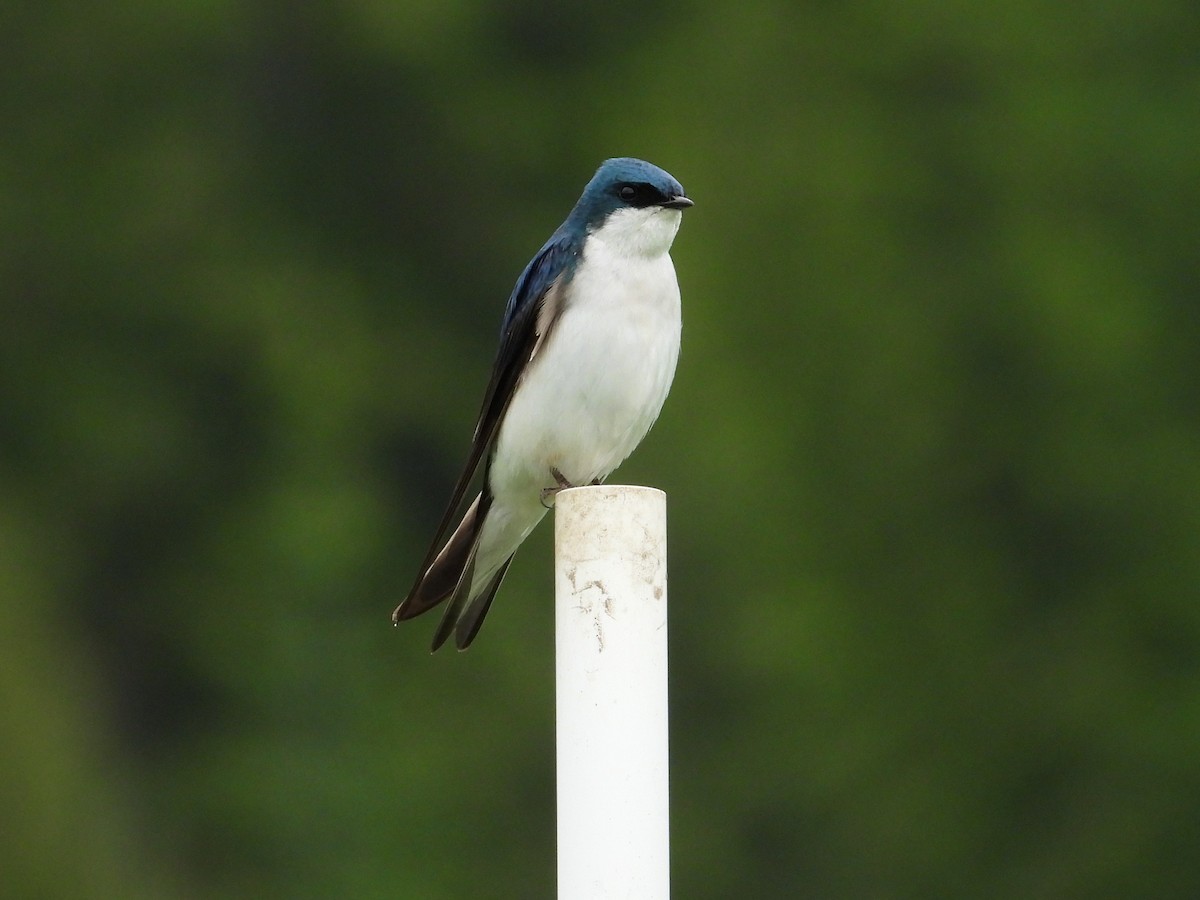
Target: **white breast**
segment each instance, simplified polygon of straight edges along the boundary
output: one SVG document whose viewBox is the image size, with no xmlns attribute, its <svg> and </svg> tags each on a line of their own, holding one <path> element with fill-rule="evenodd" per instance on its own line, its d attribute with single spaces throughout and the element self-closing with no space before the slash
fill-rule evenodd
<svg viewBox="0 0 1200 900">
<path fill-rule="evenodd" d="M 590 237 L 567 293 L 567 305 L 526 373 L 501 426 L 490 480 L 496 496 L 510 492 L 526 493 L 555 485 L 550 469 L 555 467 L 574 485 L 604 478 L 632 452 L 657 418 L 670 387 L 678 356 L 681 326 L 679 289 L 668 252 L 681 218 L 678 211 L 656 208 L 618 211 Z"/>
</svg>

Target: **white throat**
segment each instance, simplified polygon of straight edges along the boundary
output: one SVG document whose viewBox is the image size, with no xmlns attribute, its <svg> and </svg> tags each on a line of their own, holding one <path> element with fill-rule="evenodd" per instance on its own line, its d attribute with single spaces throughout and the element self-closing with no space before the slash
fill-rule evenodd
<svg viewBox="0 0 1200 900">
<path fill-rule="evenodd" d="M 608 246 L 610 252 L 615 256 L 634 257 L 656 257 L 668 253 L 680 225 L 682 216 L 681 211 L 657 206 L 642 208 L 621 208 L 611 213 L 599 227 L 590 232 L 589 241 L 598 241 Z"/>
</svg>

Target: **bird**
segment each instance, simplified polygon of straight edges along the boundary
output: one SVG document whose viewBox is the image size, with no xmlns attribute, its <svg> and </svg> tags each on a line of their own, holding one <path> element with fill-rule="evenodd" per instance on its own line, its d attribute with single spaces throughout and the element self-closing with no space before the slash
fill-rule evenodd
<svg viewBox="0 0 1200 900">
<path fill-rule="evenodd" d="M 518 547 L 545 515 L 559 489 L 602 483 L 643 439 L 659 415 L 674 376 L 680 348 L 682 302 L 670 251 L 685 210 L 694 205 L 679 182 L 665 170 L 641 159 L 626 157 L 605 160 L 590 179 L 574 207 L 521 273 L 510 296 L 502 320 L 500 343 L 475 426 L 467 460 L 412 590 L 392 614 L 393 625 L 448 602 L 430 647 L 435 653 L 453 633 L 458 650 L 466 650 L 476 637 Z M 448 539 L 442 541 L 482 467 L 481 488 Z"/>
</svg>

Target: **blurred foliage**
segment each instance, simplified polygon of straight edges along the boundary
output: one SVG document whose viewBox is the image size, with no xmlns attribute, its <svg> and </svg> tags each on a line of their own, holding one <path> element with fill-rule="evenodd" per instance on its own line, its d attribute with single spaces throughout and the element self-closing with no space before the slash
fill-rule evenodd
<svg viewBox="0 0 1200 900">
<path fill-rule="evenodd" d="M 662 486 L 671 498 L 674 882 L 678 897 L 1198 897 L 1200 822 L 1200 167 L 1200 11 L 1184 0 L 1088 4 L 950 2 L 571 4 L 349 0 L 304 4 L 142 0 L 90 7 L 50 1 L 0 11 L 0 303 L 0 736 L 0 863 L 6 897 L 547 897 L 554 889 L 552 578 L 546 525 L 522 552 L 479 643 L 466 655 L 426 653 L 432 620 L 391 629 L 387 614 L 408 587 L 463 456 L 510 284 L 604 156 L 641 155 L 669 168 L 696 198 L 674 250 L 685 301 L 685 345 L 675 388 L 658 427 L 617 478 Z"/>
</svg>

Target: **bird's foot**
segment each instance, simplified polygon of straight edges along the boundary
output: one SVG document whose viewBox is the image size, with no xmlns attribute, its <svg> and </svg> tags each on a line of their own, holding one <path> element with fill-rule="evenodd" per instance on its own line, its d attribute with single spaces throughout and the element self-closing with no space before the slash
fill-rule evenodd
<svg viewBox="0 0 1200 900">
<path fill-rule="evenodd" d="M 556 486 L 552 487 L 543 488 L 540 497 L 541 503 L 545 508 L 549 509 L 553 507 L 553 501 L 558 492 L 561 490 L 574 487 L 566 477 L 561 472 L 557 467 L 551 467 L 550 472 L 556 482 Z"/>
</svg>

